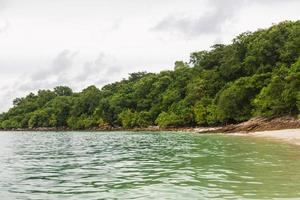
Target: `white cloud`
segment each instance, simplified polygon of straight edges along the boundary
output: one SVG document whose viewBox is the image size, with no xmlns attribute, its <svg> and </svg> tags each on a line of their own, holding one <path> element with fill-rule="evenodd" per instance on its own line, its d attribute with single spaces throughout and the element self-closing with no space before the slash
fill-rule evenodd
<svg viewBox="0 0 300 200">
<path fill-rule="evenodd" d="M 184 36 L 191 37 L 199 36 L 205 34 L 218 34 L 222 29 L 222 27 L 226 21 L 231 20 L 235 15 L 240 5 L 244 3 L 244 0 L 237 1 L 233 0 L 221 1 L 223 0 L 210 0 L 208 6 L 208 11 L 205 12 L 195 17 L 189 16 L 188 14 L 186 15 L 175 14 L 168 16 L 158 23 L 152 30 L 158 31 L 162 31 L 177 32 Z"/>
<path fill-rule="evenodd" d="M 44 80 L 46 77 L 50 77 L 54 75 L 56 76 L 60 76 L 62 75 L 68 70 L 72 67 L 74 60 L 78 52 L 71 52 L 71 51 L 66 49 L 59 53 L 55 59 L 53 60 L 51 65 L 47 68 L 42 68 L 35 72 L 31 77 L 32 81 L 40 80 Z"/>
<path fill-rule="evenodd" d="M 193 13 L 187 13 L 183 14 L 179 13 L 173 13 L 164 18 L 155 25 L 151 30 L 162 32 L 167 32 L 173 34 L 178 34 L 183 37 L 190 39 L 192 37 L 199 37 L 205 35 L 216 35 L 221 34 L 229 28 L 229 26 L 234 24 L 240 16 L 239 17 L 239 12 L 254 4 L 259 5 L 270 5 L 270 3 L 275 4 L 282 4 L 283 1 L 279 0 L 238 0 L 240 1 L 232 0 L 210 0 L 207 5 L 207 11 L 202 13 L 197 13 L 196 15 Z M 294 2 L 297 0 L 287 0 L 284 4 Z M 254 16 L 257 13 L 253 13 Z"/>
<path fill-rule="evenodd" d="M 94 60 L 81 62 L 77 58 L 80 54 L 77 52 L 73 52 L 69 50 L 63 50 L 51 61 L 47 67 L 39 68 L 33 72 L 24 73 L 4 83 L 0 89 L 0 96 L 5 98 L 0 98 L 0 108 L 6 109 L 10 107 L 14 98 L 23 96 L 31 92 L 37 92 L 38 89 L 52 89 L 57 86 L 62 85 L 67 85 L 78 91 L 90 85 L 94 85 L 101 87 L 106 84 L 119 80 L 127 74 L 122 73 L 122 66 L 117 64 L 115 59 L 101 52 Z"/>
</svg>

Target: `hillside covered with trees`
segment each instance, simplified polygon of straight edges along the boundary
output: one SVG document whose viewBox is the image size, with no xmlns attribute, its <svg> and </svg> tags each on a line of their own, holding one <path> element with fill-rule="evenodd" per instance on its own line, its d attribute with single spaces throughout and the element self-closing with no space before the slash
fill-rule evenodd
<svg viewBox="0 0 300 200">
<path fill-rule="evenodd" d="M 45 127 L 68 127 L 72 129 L 86 129 L 95 127 L 120 126 L 125 128 L 144 127 L 155 125 L 162 127 L 207 126 L 241 122 L 256 116 L 273 117 L 288 115 L 298 116 L 300 112 L 300 21 L 286 21 L 266 29 L 241 34 L 233 39 L 232 43 L 228 45 L 219 44 L 212 46 L 210 51 L 201 51 L 192 53 L 189 62 L 175 61 L 174 70 L 151 73 L 141 72 L 130 74 L 129 78 L 105 86 L 100 89 L 94 86 L 90 86 L 78 93 L 73 92 L 69 87 L 59 86 L 51 90 L 39 90 L 37 94 L 31 93 L 25 97 L 14 99 L 12 108 L 0 115 L 0 128 L 7 129 Z"/>
</svg>

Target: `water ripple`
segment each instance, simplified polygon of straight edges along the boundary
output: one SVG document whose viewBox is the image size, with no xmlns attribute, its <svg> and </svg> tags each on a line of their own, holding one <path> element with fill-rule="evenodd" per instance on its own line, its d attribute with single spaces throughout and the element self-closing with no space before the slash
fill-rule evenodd
<svg viewBox="0 0 300 200">
<path fill-rule="evenodd" d="M 285 144 L 277 143 L 261 139 L 232 137 L 228 136 L 169 133 L 126 133 L 122 132 L 96 133 L 81 132 L 67 133 L 55 133 L 7 132 L 0 134 L 0 193 L 1 199 L 116 199 L 258 199 L 285 198 L 300 198 L 300 153 L 299 148 Z"/>
</svg>

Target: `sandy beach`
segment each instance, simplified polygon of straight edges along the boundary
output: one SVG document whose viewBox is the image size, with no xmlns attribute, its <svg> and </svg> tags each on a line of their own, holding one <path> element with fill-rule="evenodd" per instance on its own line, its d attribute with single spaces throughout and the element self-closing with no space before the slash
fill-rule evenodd
<svg viewBox="0 0 300 200">
<path fill-rule="evenodd" d="M 257 132 L 247 133 L 247 135 L 258 137 L 270 138 L 278 140 L 287 142 L 293 144 L 300 145 L 300 129 L 287 129 L 283 130 L 265 131 Z"/>
</svg>

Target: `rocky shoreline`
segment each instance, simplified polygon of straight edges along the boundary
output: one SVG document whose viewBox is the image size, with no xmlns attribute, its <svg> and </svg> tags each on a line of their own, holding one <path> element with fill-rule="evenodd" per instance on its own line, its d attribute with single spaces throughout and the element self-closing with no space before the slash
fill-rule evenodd
<svg viewBox="0 0 300 200">
<path fill-rule="evenodd" d="M 284 116 L 286 117 L 272 118 L 270 119 L 261 117 L 253 118 L 245 122 L 237 124 L 225 126 L 218 130 L 222 132 L 223 133 L 248 133 L 252 132 L 271 131 L 276 130 L 291 129 L 295 129 L 300 128 L 300 120 L 295 117 L 289 116 Z"/>
<path fill-rule="evenodd" d="M 291 129 L 295 129 L 300 128 L 300 120 L 294 117 L 290 116 L 276 118 L 270 119 L 259 117 L 253 118 L 245 122 L 237 124 L 231 124 L 223 126 L 213 127 L 175 127 L 163 128 L 156 126 L 152 126 L 145 128 L 139 128 L 125 129 L 121 127 L 107 127 L 97 128 L 97 127 L 89 129 L 78 130 L 74 130 L 67 127 L 46 127 L 19 129 L 0 129 L 0 131 L 39 131 L 43 132 L 43 131 L 47 132 L 72 131 L 129 131 L 178 131 L 183 132 L 206 133 L 246 133 L 266 131 L 276 130 Z"/>
</svg>

